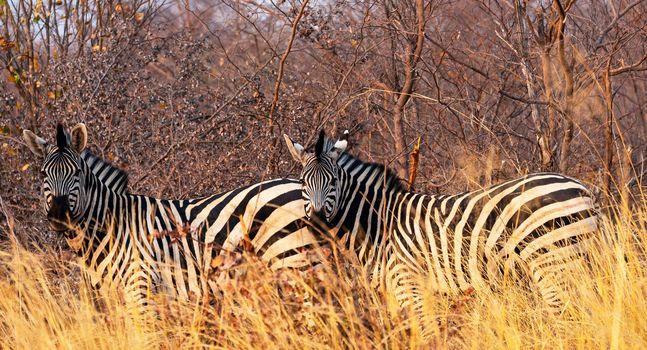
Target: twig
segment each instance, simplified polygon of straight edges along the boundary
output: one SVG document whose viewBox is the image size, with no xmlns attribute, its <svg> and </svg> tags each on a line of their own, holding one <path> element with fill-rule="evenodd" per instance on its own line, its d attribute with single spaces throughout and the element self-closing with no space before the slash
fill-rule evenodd
<svg viewBox="0 0 647 350">
<path fill-rule="evenodd" d="M 15 233 L 15 221 L 13 216 L 7 207 L 5 207 L 2 197 L 0 195 L 0 210 L 6 219 L 8 230 L 8 237 L 15 243 L 19 241 Z M 24 238 L 21 234 L 21 240 Z"/>
<path fill-rule="evenodd" d="M 270 131 L 273 127 L 273 118 L 274 112 L 278 103 L 279 91 L 284 71 L 285 62 L 291 50 L 296 34 L 297 27 L 299 22 L 302 17 L 309 2 L 309 0 L 304 0 L 299 12 L 292 25 L 292 29 L 290 39 L 287 47 L 280 60 L 279 65 L 279 69 L 277 78 L 275 83 L 272 103 L 271 106 L 268 118 L 269 118 Z"/>
<path fill-rule="evenodd" d="M 448 58 L 457 63 L 463 66 L 468 68 L 473 71 L 487 79 L 491 79 L 488 74 L 474 66 L 469 64 L 453 55 L 448 49 L 435 40 L 429 35 L 425 32 L 425 38 L 431 42 L 432 44 L 436 46 L 442 50 L 444 54 L 446 54 Z"/>
<path fill-rule="evenodd" d="M 152 169 L 169 155 L 174 148 L 179 147 L 185 144 L 188 141 L 183 141 L 185 142 L 174 143 L 176 144 L 171 145 L 165 153 L 152 164 L 150 166 L 147 173 L 141 177 L 132 182 L 131 181 L 131 186 L 133 186 L 145 179 L 152 173 Z"/>
<path fill-rule="evenodd" d="M 549 103 L 544 101 L 527 99 L 523 97 L 514 95 L 504 90 L 500 90 L 499 93 L 504 96 L 510 99 L 514 100 L 528 104 L 543 105 L 549 105 Z"/>
<path fill-rule="evenodd" d="M 91 104 L 99 88 L 103 82 L 107 75 L 113 68 L 116 65 L 117 61 L 120 57 L 127 49 L 131 49 L 130 45 L 133 42 L 129 41 L 114 57 L 111 63 L 108 67 L 104 72 L 96 84 L 87 102 L 86 103 L 86 107 L 82 110 L 84 110 L 84 115 L 88 111 Z M 87 114 L 83 117 L 87 119 Z"/>
<path fill-rule="evenodd" d="M 241 93 L 251 84 L 251 79 L 247 79 L 246 78 L 246 82 L 227 100 L 221 105 L 209 116 L 204 120 L 205 123 L 211 120 L 215 117 L 226 107 L 236 100 Z M 264 64 L 251 75 L 252 78 L 258 75 L 273 59 L 273 56 Z M 220 124 L 217 124 L 209 129 L 202 133 L 201 136 L 202 137 L 208 134 L 216 128 Z M 201 118 L 194 118 L 189 121 L 195 121 Z"/>
<path fill-rule="evenodd" d="M 644 55 L 642 58 L 635 63 L 630 65 L 625 66 L 615 69 L 613 69 L 608 73 L 612 76 L 618 75 L 626 72 L 633 71 L 642 71 L 647 70 L 647 66 L 642 66 L 641 68 L 641 64 L 647 60 L 647 55 Z"/>
<path fill-rule="evenodd" d="M 614 17 L 610 24 L 603 30 L 596 41 L 596 49 L 602 46 L 602 41 L 604 38 L 609 32 L 616 24 L 620 18 L 621 18 L 629 11 L 634 7 L 639 4 L 643 2 L 645 0 L 637 0 L 630 4 L 618 14 Z"/>
</svg>

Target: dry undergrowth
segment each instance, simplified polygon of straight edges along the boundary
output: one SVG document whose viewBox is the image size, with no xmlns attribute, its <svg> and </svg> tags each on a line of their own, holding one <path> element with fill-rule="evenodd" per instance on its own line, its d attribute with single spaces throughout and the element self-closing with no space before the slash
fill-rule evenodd
<svg viewBox="0 0 647 350">
<path fill-rule="evenodd" d="M 2 347 L 23 349 L 82 348 L 181 348 L 204 347 L 254 349 L 289 348 L 391 348 L 529 348 L 647 348 L 647 280 L 644 255 L 647 212 L 644 206 L 640 210 L 604 221 L 602 230 L 606 243 L 593 252 L 597 267 L 573 275 L 577 285 L 571 305 L 564 315 L 554 315 L 544 311 L 540 299 L 527 293 L 525 286 L 511 284 L 493 291 L 467 292 L 461 296 L 451 298 L 428 293 L 425 303 L 428 326 L 432 335 L 428 344 L 422 341 L 416 327 L 416 320 L 399 310 L 393 297 L 370 288 L 365 274 L 346 259 L 339 258 L 337 263 L 306 271 L 270 271 L 254 258 L 236 254 L 225 264 L 233 278 L 227 283 L 223 294 L 205 306 L 199 301 L 181 302 L 159 295 L 153 297 L 154 311 L 141 322 L 132 321 L 116 290 L 104 289 L 95 292 L 80 277 L 80 269 L 69 254 L 57 254 L 52 251 L 31 252 L 15 243 L 5 243 L 0 253 L 0 333 Z"/>
</svg>

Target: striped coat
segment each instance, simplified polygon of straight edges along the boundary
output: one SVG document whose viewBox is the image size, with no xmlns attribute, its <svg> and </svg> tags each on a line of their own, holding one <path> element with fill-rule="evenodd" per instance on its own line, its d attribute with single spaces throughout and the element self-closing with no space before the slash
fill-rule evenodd
<svg viewBox="0 0 647 350">
<path fill-rule="evenodd" d="M 473 287 L 499 286 L 506 271 L 523 271 L 535 285 L 551 309 L 557 310 L 565 304 L 567 271 L 583 257 L 586 242 L 597 231 L 597 219 L 593 197 L 586 187 L 576 180 L 559 174 L 549 173 L 532 174 L 500 184 L 470 192 L 453 195 L 426 195 L 407 191 L 397 177 L 382 165 L 364 162 L 345 153 L 347 142 L 343 139 L 333 142 L 322 134 L 313 150 L 307 150 L 286 136 L 286 141 L 293 157 L 304 165 L 301 174 L 306 215 L 311 219 L 325 222 L 345 246 L 356 253 L 360 261 L 368 270 L 375 286 L 382 284 L 393 291 L 402 305 L 412 305 L 417 309 L 421 308 L 420 285 L 421 277 L 437 291 L 454 294 Z"/>
<path fill-rule="evenodd" d="M 59 124 L 56 144 L 50 144 L 26 129 L 23 136 L 32 151 L 43 158 L 45 208 L 51 228 L 67 235 L 68 240 L 81 256 L 94 284 L 119 284 L 125 287 L 127 298 L 141 305 L 147 304 L 145 297 L 151 287 L 183 299 L 203 296 L 218 291 L 218 286 L 212 275 L 213 269 L 212 262 L 219 255 L 237 250 L 243 239 L 249 240 L 255 252 L 273 268 L 309 266 L 314 256 L 307 251 L 317 244 L 304 222 L 299 180 L 276 179 L 201 198 L 184 200 L 170 200 L 132 194 L 127 191 L 127 178 L 126 173 L 84 150 L 88 132 L 83 124 L 78 124 L 69 135 Z"/>
</svg>

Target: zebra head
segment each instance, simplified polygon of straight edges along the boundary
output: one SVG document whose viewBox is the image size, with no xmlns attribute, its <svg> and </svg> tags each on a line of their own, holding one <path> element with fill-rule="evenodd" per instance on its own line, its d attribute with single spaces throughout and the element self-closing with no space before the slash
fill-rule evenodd
<svg viewBox="0 0 647 350">
<path fill-rule="evenodd" d="M 314 148 L 314 152 L 307 150 L 301 145 L 295 142 L 288 136 L 283 134 L 292 157 L 303 165 L 300 177 L 302 184 L 302 193 L 305 204 L 305 215 L 309 219 L 314 216 L 320 219 L 325 219 L 328 223 L 334 218 L 338 210 L 339 197 L 341 193 L 340 179 L 341 175 L 338 160 L 347 147 L 347 141 L 348 131 L 346 130 L 340 139 L 336 142 L 326 137 L 322 129 Z"/>
<path fill-rule="evenodd" d="M 84 208 L 84 185 L 84 177 L 82 171 L 80 153 L 85 148 L 87 141 L 87 130 L 84 124 L 79 123 L 68 133 L 60 123 L 57 127 L 56 140 L 56 145 L 49 143 L 29 130 L 23 130 L 23 137 L 31 151 L 36 155 L 44 159 L 41 171 L 44 177 L 44 182 L 42 188 L 45 200 L 45 209 L 50 228 L 58 232 L 62 232 L 68 230 L 74 222 L 82 216 Z"/>
</svg>

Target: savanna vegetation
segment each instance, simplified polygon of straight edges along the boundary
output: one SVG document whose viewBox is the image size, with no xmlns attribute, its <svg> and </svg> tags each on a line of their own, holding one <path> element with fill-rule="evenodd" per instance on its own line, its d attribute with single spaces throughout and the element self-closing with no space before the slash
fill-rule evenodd
<svg viewBox="0 0 647 350">
<path fill-rule="evenodd" d="M 370 1 L 114 0 L 0 0 L 0 340 L 0 348 L 182 348 L 210 346 L 220 348 L 578 348 L 647 349 L 647 257 L 647 197 L 643 192 L 647 146 L 647 3 L 641 0 Z M 423 341 L 409 312 L 399 309 L 390 292 L 372 289 L 352 257 L 332 246 L 329 264 L 316 271 L 270 271 L 253 256 L 234 254 L 221 266 L 236 276 L 212 306 L 153 295 L 154 311 L 143 320 L 132 320 L 117 289 L 92 289 L 65 240 L 48 230 L 41 204 L 39 163 L 20 139 L 22 128 L 52 136 L 56 122 L 88 124 L 91 150 L 129 172 L 131 192 L 174 198 L 196 197 L 275 177 L 298 175 L 282 140 L 282 133 L 313 142 L 322 126 L 334 134 L 349 128 L 353 155 L 389 165 L 420 192 L 452 194 L 534 171 L 557 171 L 579 178 L 595 191 L 604 215 L 593 265 L 572 276 L 578 286 L 567 315 L 545 313 L 540 300 L 523 286 L 511 284 L 495 290 L 449 297 L 430 293 L 426 305 L 432 339 Z M 419 161 L 411 165 L 409 153 L 420 138 Z"/>
</svg>

